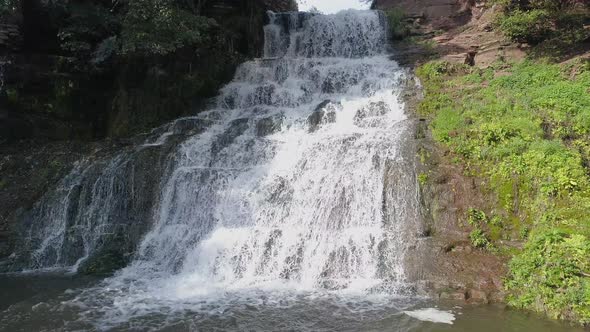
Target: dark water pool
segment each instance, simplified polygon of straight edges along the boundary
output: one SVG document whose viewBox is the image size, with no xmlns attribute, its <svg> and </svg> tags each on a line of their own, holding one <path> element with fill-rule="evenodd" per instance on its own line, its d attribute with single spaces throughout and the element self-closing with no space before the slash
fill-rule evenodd
<svg viewBox="0 0 590 332">
<path fill-rule="evenodd" d="M 0 331 L 478 331 L 482 332 L 515 331 L 545 332 L 584 331 L 580 328 L 545 319 L 535 314 L 510 309 L 498 305 L 464 306 L 432 302 L 424 299 L 392 298 L 347 298 L 331 295 L 268 296 L 260 292 L 218 304 L 214 302 L 184 303 L 176 309 L 174 303 L 162 303 L 160 310 L 154 310 L 154 306 L 147 303 L 135 303 L 133 308 L 120 308 L 118 316 L 106 314 L 121 303 L 98 301 L 92 305 L 92 297 L 79 302 L 81 293 L 88 289 L 95 289 L 98 298 L 101 293 L 117 292 L 121 290 L 102 289 L 101 280 L 89 277 L 50 275 L 2 275 L 0 279 Z M 134 314 L 125 316 L 126 309 Z M 452 324 L 448 324 L 448 318 L 453 318 Z M 431 319 L 439 322 L 424 321 Z"/>
</svg>

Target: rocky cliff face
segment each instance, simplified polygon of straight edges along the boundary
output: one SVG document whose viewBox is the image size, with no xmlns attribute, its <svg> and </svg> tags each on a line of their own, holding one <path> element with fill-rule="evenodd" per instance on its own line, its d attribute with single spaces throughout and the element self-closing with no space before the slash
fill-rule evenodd
<svg viewBox="0 0 590 332">
<path fill-rule="evenodd" d="M 475 0 L 375 0 L 371 8 L 385 10 L 396 8 L 402 11 L 409 17 L 421 18 L 434 21 L 441 20 L 451 20 L 463 17 L 464 15 L 469 13 L 470 9 L 476 5 Z"/>
<path fill-rule="evenodd" d="M 453 63 L 466 64 L 483 68 L 490 66 L 497 60 L 509 58 L 520 59 L 524 58 L 526 45 L 520 45 L 513 43 L 493 28 L 493 22 L 499 10 L 496 6 L 492 6 L 484 0 L 419 0 L 415 1 L 403 0 L 375 0 L 372 5 L 374 9 L 389 10 L 397 10 L 405 15 L 405 21 L 410 29 L 411 34 L 433 46 L 428 48 L 421 47 L 418 43 L 408 43 L 395 46 L 400 56 L 398 61 L 406 65 L 413 65 L 430 57 L 439 57 L 443 60 Z"/>
</svg>

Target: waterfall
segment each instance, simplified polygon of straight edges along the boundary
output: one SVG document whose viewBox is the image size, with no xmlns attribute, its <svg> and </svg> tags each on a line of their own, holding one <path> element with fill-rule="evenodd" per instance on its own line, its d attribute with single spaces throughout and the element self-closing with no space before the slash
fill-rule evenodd
<svg viewBox="0 0 590 332">
<path fill-rule="evenodd" d="M 418 218 L 417 182 L 412 163 L 415 156 L 407 148 L 413 125 L 406 117 L 400 94 L 409 75 L 387 56 L 387 22 L 379 11 L 347 11 L 332 15 L 315 15 L 303 13 L 269 13 L 270 23 L 265 29 L 265 57 L 244 63 L 238 68 L 233 81 L 221 90 L 214 107 L 195 116 L 178 120 L 152 132 L 147 139 L 113 157 L 83 162 L 27 214 L 18 269 L 64 268 L 74 271 L 115 244 L 125 244 L 130 263 L 110 281 L 114 285 L 125 280 L 138 281 L 144 295 L 153 290 L 153 299 L 184 299 L 220 290 L 263 289 L 339 290 L 403 292 L 406 280 L 403 264 L 408 245 L 412 240 L 411 224 Z"/>
</svg>

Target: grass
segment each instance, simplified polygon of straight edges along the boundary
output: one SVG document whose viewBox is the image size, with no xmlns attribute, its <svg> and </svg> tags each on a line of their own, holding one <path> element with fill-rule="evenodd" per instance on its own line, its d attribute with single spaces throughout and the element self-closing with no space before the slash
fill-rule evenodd
<svg viewBox="0 0 590 332">
<path fill-rule="evenodd" d="M 526 61 L 518 64 L 500 63 L 491 68 L 483 70 L 440 62 L 430 62 L 416 70 L 426 90 L 426 95 L 418 111 L 432 119 L 431 126 L 434 139 L 449 149 L 454 160 L 464 165 L 467 174 L 478 174 L 484 182 L 494 206 L 477 207 L 495 212 L 490 218 L 484 212 L 474 208 L 468 211 L 467 220 L 473 229 L 470 238 L 475 247 L 486 248 L 500 246 L 500 240 L 525 241 L 524 249 L 516 253 L 509 264 L 510 270 L 505 283 L 509 294 L 508 301 L 510 305 L 542 312 L 553 318 L 573 320 L 583 324 L 590 324 L 590 72 L 587 62 L 565 67 L 539 62 Z"/>
</svg>

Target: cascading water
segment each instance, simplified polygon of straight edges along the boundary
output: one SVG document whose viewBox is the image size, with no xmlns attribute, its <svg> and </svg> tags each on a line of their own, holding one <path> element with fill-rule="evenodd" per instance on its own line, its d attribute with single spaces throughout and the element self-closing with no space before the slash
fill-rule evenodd
<svg viewBox="0 0 590 332">
<path fill-rule="evenodd" d="M 154 227 L 141 244 L 137 261 L 131 267 L 180 275 L 197 285 L 226 288 L 252 287 L 286 282 L 302 288 L 323 288 L 373 287 L 385 279 L 394 283 L 403 281 L 403 239 L 401 235 L 410 213 L 388 216 L 383 206 L 387 165 L 403 159 L 400 148 L 405 132 L 404 113 L 397 94 L 405 74 L 382 54 L 385 43 L 385 31 L 378 14 L 349 12 L 335 16 L 309 16 L 304 14 L 272 15 L 272 23 L 267 28 L 267 55 L 273 57 L 246 63 L 239 69 L 233 82 L 224 88 L 219 99 L 219 109 L 202 115 L 220 118 L 206 132 L 187 141 L 178 150 L 170 177 L 164 187 L 162 200 Z M 406 197 L 415 189 L 411 180 L 394 189 L 404 191 L 403 195 L 388 203 L 403 209 L 415 196 Z"/>
<path fill-rule="evenodd" d="M 195 117 L 182 119 L 164 127 L 133 151 L 123 153 L 100 167 L 92 164 L 74 172 L 63 181 L 58 192 L 50 194 L 39 203 L 29 218 L 24 268 L 58 267 L 74 269 L 105 246 L 103 236 L 117 226 L 142 222 L 151 228 L 141 241 L 130 265 L 94 290 L 85 292 L 77 298 L 87 309 L 93 300 L 103 299 L 94 309 L 100 311 L 107 305 L 115 308 L 108 320 L 112 323 L 146 314 L 152 306 L 169 308 L 173 306 L 250 291 L 299 291 L 317 295 L 326 292 L 401 295 L 407 290 L 403 267 L 404 255 L 413 235 L 413 224 L 418 217 L 418 191 L 412 161 L 415 156 L 406 149 L 412 123 L 406 119 L 400 94 L 409 75 L 386 56 L 386 21 L 378 11 L 348 11 L 328 16 L 300 13 L 270 14 L 270 23 L 265 29 L 265 57 L 242 64 L 233 81 L 221 90 L 216 107 Z M 158 193 L 148 193 L 154 197 L 153 209 L 143 215 L 141 220 L 130 218 L 128 212 L 142 194 L 133 180 L 135 154 L 165 145 L 177 146 L 165 157 L 160 157 L 162 181 L 153 181 Z M 180 144 L 170 142 L 180 129 L 185 135 Z"/>
</svg>

